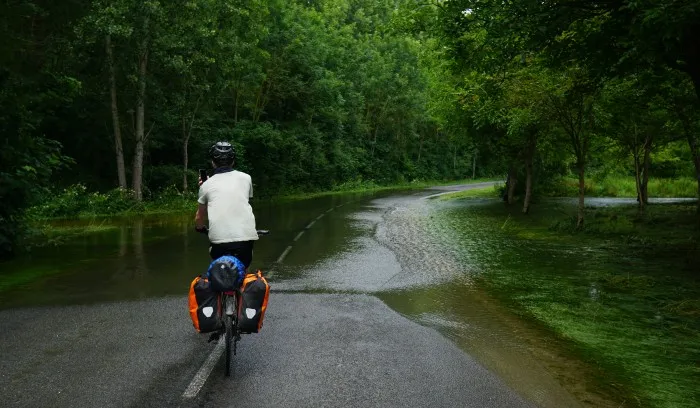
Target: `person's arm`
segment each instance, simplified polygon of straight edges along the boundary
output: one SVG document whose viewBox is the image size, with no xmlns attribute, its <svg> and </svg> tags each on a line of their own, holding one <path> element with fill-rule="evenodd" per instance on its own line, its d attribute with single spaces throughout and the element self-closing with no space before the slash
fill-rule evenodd
<svg viewBox="0 0 700 408">
<path fill-rule="evenodd" d="M 198 204 L 198 208 L 195 217 L 195 227 L 198 231 L 199 230 L 203 229 L 205 226 L 205 220 L 206 220 L 208 216 L 207 211 L 207 204 L 200 204 L 202 203 Z"/>
<path fill-rule="evenodd" d="M 204 186 L 200 185 L 198 196 L 198 207 L 195 216 L 195 229 L 199 231 L 205 227 L 205 222 L 208 217 L 207 208 L 207 201 L 206 190 Z"/>
</svg>

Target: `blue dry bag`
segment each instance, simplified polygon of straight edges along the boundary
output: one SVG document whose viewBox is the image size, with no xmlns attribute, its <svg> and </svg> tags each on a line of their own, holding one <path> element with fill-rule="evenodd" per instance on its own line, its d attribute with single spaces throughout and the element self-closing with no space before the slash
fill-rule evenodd
<svg viewBox="0 0 700 408">
<path fill-rule="evenodd" d="M 212 290 L 219 292 L 233 291 L 239 287 L 245 275 L 245 267 L 239 259 L 233 256 L 225 255 L 212 261 L 206 273 L 206 276 L 210 283 Z"/>
</svg>

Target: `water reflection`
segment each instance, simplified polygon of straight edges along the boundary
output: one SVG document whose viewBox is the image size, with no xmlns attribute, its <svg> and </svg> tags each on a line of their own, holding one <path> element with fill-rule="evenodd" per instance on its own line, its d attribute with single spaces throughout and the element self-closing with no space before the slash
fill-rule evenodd
<svg viewBox="0 0 700 408">
<path fill-rule="evenodd" d="M 87 303 L 171 295 L 185 295 L 192 279 L 205 270 L 210 262 L 207 237 L 194 231 L 192 213 L 154 217 L 133 217 L 98 221 L 115 228 L 69 240 L 58 246 L 47 246 L 16 260 L 0 264 L 0 308 L 40 305 Z M 278 278 L 282 279 L 303 273 L 305 267 L 299 266 L 325 259 L 348 249 L 347 242 L 353 231 L 345 217 L 374 194 L 346 194 L 283 203 L 255 202 L 254 207 L 258 227 L 271 230 L 272 234 L 261 239 L 255 246 L 253 266 L 269 272 L 272 268 Z M 275 261 L 289 244 L 295 244 L 284 265 L 276 265 Z M 295 243 L 293 239 L 315 219 L 314 226 Z"/>
<path fill-rule="evenodd" d="M 127 236 L 128 230 L 127 226 L 126 225 L 122 225 L 118 227 L 120 232 L 119 241 L 119 256 L 122 257 L 126 255 L 128 240 Z"/>
</svg>

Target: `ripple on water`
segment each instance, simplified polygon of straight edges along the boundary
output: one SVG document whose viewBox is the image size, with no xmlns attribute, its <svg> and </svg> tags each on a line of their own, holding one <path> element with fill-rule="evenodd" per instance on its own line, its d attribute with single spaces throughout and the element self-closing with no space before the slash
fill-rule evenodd
<svg viewBox="0 0 700 408">
<path fill-rule="evenodd" d="M 432 227 L 433 210 L 423 201 L 398 197 L 394 199 L 386 198 L 373 200 L 371 204 L 347 216 L 354 228 L 364 232 L 346 244 L 352 249 L 306 267 L 303 274 L 298 274 L 296 278 L 282 281 L 276 285 L 277 290 L 340 291 L 370 293 L 419 286 L 428 286 L 436 283 L 458 279 L 464 282 L 468 281 L 469 271 L 457 261 L 458 250 L 446 244 L 445 235 L 450 232 Z"/>
</svg>

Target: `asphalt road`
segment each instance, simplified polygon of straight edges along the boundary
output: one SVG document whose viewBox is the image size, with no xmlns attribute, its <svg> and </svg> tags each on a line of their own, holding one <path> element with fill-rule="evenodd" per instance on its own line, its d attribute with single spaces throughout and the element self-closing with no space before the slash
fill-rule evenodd
<svg viewBox="0 0 700 408">
<path fill-rule="evenodd" d="M 223 359 L 218 362 L 200 393 L 193 399 L 183 399 L 182 393 L 214 347 L 206 342 L 206 336 L 194 333 L 186 314 L 186 298 L 176 298 L 86 306 L 30 309 L 0 312 L 2 353 L 0 387 L 4 405 L 22 407 L 107 407 L 182 406 L 231 407 L 235 406 L 332 407 L 368 406 L 403 407 L 407 405 L 444 407 L 524 407 L 530 405 L 508 388 L 496 377 L 435 331 L 416 324 L 396 313 L 371 295 L 293 294 L 273 293 L 264 329 L 259 334 L 245 336 L 235 360 L 233 377 L 223 377 Z"/>
<path fill-rule="evenodd" d="M 233 377 L 223 377 L 223 358 L 218 361 L 200 392 L 193 399 L 182 396 L 215 347 L 193 329 L 187 313 L 186 296 L 89 305 L 0 310 L 0 405 L 14 407 L 256 407 L 260 406 L 287 407 L 404 407 L 408 405 L 435 407 L 533 407 L 497 377 L 433 329 L 425 327 L 403 317 L 369 294 L 285 293 L 273 290 L 263 330 L 258 334 L 244 336 L 235 359 Z"/>
</svg>

